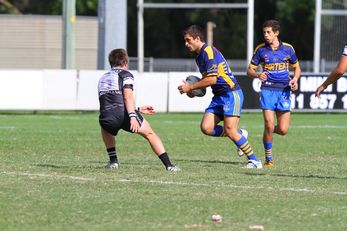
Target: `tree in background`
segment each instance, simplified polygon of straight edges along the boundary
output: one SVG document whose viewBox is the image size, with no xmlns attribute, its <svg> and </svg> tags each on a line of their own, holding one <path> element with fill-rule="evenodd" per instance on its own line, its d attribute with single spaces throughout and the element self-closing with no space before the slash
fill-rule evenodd
<svg viewBox="0 0 347 231">
<path fill-rule="evenodd" d="M 146 9 L 144 15 L 145 25 L 145 56 L 159 58 L 187 58 L 192 56 L 186 51 L 182 37 L 182 30 L 192 24 L 197 24 L 205 28 L 208 21 L 213 21 L 216 25 L 214 32 L 214 45 L 218 48 L 222 50 L 226 58 L 231 59 L 245 59 L 247 42 L 246 35 L 246 23 L 247 17 L 245 9 Z M 300 60 L 312 60 L 313 54 L 314 18 L 315 4 L 315 0 L 255 0 L 255 36 L 254 43 L 257 44 L 263 40 L 262 29 L 263 22 L 268 19 L 276 19 L 281 22 L 282 31 L 280 37 L 282 40 L 293 44 Z M 62 6 L 63 0 L 48 0 L 44 1 L 30 0 L 0 0 L 0 13 L 15 14 L 27 14 L 62 15 Z M 128 41 L 127 43 L 129 55 L 134 57 L 137 56 L 137 0 L 128 0 Z M 98 0 L 76 0 L 76 15 L 97 16 L 98 8 Z M 186 3 L 191 2 L 207 3 L 236 2 L 246 2 L 246 0 L 170 0 L 144 0 L 146 2 Z"/>
<path fill-rule="evenodd" d="M 314 29 L 315 9 L 315 0 L 263 0 L 261 1 L 255 1 L 255 44 L 260 44 L 263 40 L 262 29 L 262 25 L 266 20 L 275 19 L 281 23 L 281 28 L 280 39 L 293 45 L 300 60 L 313 60 Z"/>
<path fill-rule="evenodd" d="M 227 59 L 246 59 L 246 39 L 246 13 L 244 9 L 154 9 L 146 9 L 144 14 L 145 26 L 145 57 L 180 58 L 188 58 L 191 54 L 187 53 L 183 43 L 181 31 L 189 24 L 197 24 L 206 28 L 206 21 L 213 21 L 217 26 L 214 31 L 214 45 L 223 51 Z M 257 44 L 263 40 L 262 27 L 263 22 L 269 19 L 277 19 L 281 24 L 282 30 L 280 38 L 294 45 L 300 60 L 312 60 L 313 55 L 315 0 L 263 0 L 259 1 L 255 1 L 255 35 L 254 44 Z M 128 48 L 130 56 L 137 56 L 137 9 L 134 1 L 128 1 Z M 197 0 L 192 2 L 232 2 L 230 1 L 209 1 Z M 162 0 L 159 2 L 183 2 L 179 0 Z"/>
<path fill-rule="evenodd" d="M 182 31 L 188 26 L 192 24 L 197 24 L 205 28 L 208 21 L 214 22 L 217 26 L 214 31 L 214 45 L 218 48 L 222 50 L 226 58 L 242 59 L 246 59 L 246 47 L 247 43 L 246 37 L 247 33 L 246 22 L 247 15 L 245 9 L 145 9 L 144 14 L 144 27 L 145 35 L 144 39 L 145 45 L 145 57 L 168 58 L 187 58 L 192 56 L 185 48 L 182 35 Z M 131 56 L 137 56 L 137 10 L 135 1 L 128 1 L 134 4 L 128 4 L 128 51 Z M 231 1 L 208 0 L 189 1 L 189 2 L 210 3 L 230 2 Z M 159 2 L 183 2 L 180 0 L 162 0 Z M 186 4 L 188 1 L 184 1 Z"/>
<path fill-rule="evenodd" d="M 313 59 L 314 30 L 315 10 L 315 0 L 281 0 L 277 2 L 277 9 L 275 16 L 281 23 L 283 29 L 281 33 L 281 37 L 283 37 L 283 40 L 287 41 L 291 44 L 296 48 L 296 52 L 300 59 L 309 60 Z"/>
<path fill-rule="evenodd" d="M 33 0 L 0 0 L 0 13 L 13 14 L 29 14 L 52 15 L 62 15 L 62 10 L 63 0 L 47 0 L 43 1 Z M 96 16 L 97 14 L 98 0 L 76 0 L 76 14 L 79 15 L 92 16 Z"/>
</svg>

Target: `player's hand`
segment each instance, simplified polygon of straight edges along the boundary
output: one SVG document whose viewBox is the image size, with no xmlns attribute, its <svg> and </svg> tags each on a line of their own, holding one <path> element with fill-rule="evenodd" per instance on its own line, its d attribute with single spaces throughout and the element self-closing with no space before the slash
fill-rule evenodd
<svg viewBox="0 0 347 231">
<path fill-rule="evenodd" d="M 292 91 L 296 91 L 298 88 L 297 78 L 292 78 L 289 83 L 290 86 Z"/>
<path fill-rule="evenodd" d="M 146 114 L 150 115 L 154 114 L 154 108 L 152 106 L 148 105 L 143 105 L 145 106 L 141 106 L 140 111 L 142 114 Z"/>
<path fill-rule="evenodd" d="M 267 80 L 267 76 L 268 72 L 263 72 L 259 74 L 258 77 L 259 78 L 261 82 L 265 82 Z"/>
<path fill-rule="evenodd" d="M 189 82 L 188 84 L 185 80 L 181 80 L 183 81 L 183 84 L 179 86 L 178 85 L 178 89 L 180 93 L 181 94 L 186 93 L 192 90 L 191 89 Z"/>
<path fill-rule="evenodd" d="M 137 117 L 130 117 L 130 130 L 135 133 L 137 133 L 140 127 L 140 125 L 136 118 Z"/>
<path fill-rule="evenodd" d="M 185 94 L 190 98 L 196 97 L 195 96 L 192 91 L 190 91 Z"/>
<path fill-rule="evenodd" d="M 326 87 L 322 85 L 318 87 L 315 92 L 315 96 L 319 98 L 320 98 L 320 94 L 326 89 Z"/>
</svg>

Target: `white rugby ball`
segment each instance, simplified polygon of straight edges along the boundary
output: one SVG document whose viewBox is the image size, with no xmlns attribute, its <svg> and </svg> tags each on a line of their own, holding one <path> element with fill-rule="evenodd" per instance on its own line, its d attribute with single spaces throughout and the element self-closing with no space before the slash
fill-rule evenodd
<svg viewBox="0 0 347 231">
<path fill-rule="evenodd" d="M 192 93 L 197 97 L 201 97 L 205 95 L 206 93 L 206 88 L 201 88 L 203 89 L 198 89 L 192 90 Z M 191 75 L 186 78 L 186 82 L 191 83 L 189 84 L 194 83 L 195 83 L 201 80 L 200 79 L 200 78 L 196 76 Z"/>
</svg>

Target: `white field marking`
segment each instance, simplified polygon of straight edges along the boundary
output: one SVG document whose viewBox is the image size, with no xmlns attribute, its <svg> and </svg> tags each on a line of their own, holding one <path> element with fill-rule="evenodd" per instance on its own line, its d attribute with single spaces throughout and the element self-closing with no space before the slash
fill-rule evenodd
<svg viewBox="0 0 347 231">
<path fill-rule="evenodd" d="M 303 129 L 346 129 L 347 127 L 347 125 L 291 125 L 290 128 Z M 249 128 L 261 128 L 265 127 L 262 125 L 258 125 L 260 126 L 245 126 L 241 127 L 246 129 Z"/>
<path fill-rule="evenodd" d="M 315 128 L 326 129 L 332 129 L 330 128 L 337 129 L 346 129 L 347 127 L 346 125 L 295 125 L 290 127 L 297 128 L 310 128 L 317 129 Z"/>
<path fill-rule="evenodd" d="M 21 173 L 15 172 L 1 172 L 1 174 L 16 176 L 21 176 L 38 177 L 56 178 L 65 178 L 74 180 L 87 181 L 94 181 L 97 179 L 95 178 L 89 178 L 76 176 L 64 175 L 51 174 L 41 173 L 29 173 L 25 172 Z"/>
<path fill-rule="evenodd" d="M 0 129 L 15 129 L 15 126 L 0 126 Z"/>
<path fill-rule="evenodd" d="M 291 125 L 290 128 L 301 128 L 305 129 L 309 128 L 314 129 L 346 129 L 347 127 L 347 125 L 326 125 L 322 124 L 324 125 Z M 163 123 L 172 124 L 200 124 L 200 121 L 195 121 L 173 120 L 165 120 L 167 121 L 163 121 Z M 246 129 L 249 128 L 262 128 L 265 126 L 261 125 L 251 126 L 246 126 L 244 125 L 241 127 Z"/>
<path fill-rule="evenodd" d="M 78 116 L 64 116 L 52 115 L 50 116 L 49 117 L 49 118 L 59 120 L 67 120 L 65 119 L 72 120 L 78 120 L 82 118 Z"/>
<path fill-rule="evenodd" d="M 201 187 L 199 186 L 210 187 L 232 188 L 245 189 L 262 189 L 270 191 L 284 191 L 295 192 L 314 193 L 330 193 L 338 195 L 347 195 L 347 192 L 332 192 L 324 190 L 319 190 L 304 188 L 278 188 L 259 186 L 234 185 L 228 184 L 220 184 L 220 185 L 201 183 L 176 182 L 170 181 L 145 180 L 137 180 L 122 179 L 118 180 L 111 180 L 114 181 L 124 183 L 141 183 L 158 184 L 169 185 L 190 186 L 196 186 Z"/>
<path fill-rule="evenodd" d="M 338 195 L 347 195 L 347 191 L 333 192 L 325 190 L 319 190 L 304 188 L 279 188 L 259 186 L 236 185 L 228 184 L 218 184 L 220 185 L 203 183 L 183 182 L 166 181 L 150 180 L 139 180 L 119 179 L 105 180 L 110 182 L 129 183 L 153 184 L 164 185 L 188 186 L 201 187 L 212 187 L 217 188 L 215 187 L 225 188 L 248 189 L 252 190 L 257 189 L 272 191 L 287 191 L 292 192 L 315 193 L 326 193 Z M 68 179 L 82 181 L 94 181 L 98 180 L 94 177 L 90 178 L 76 176 L 64 175 L 53 174 L 41 173 L 30 173 L 26 172 L 22 173 L 14 172 L 0 172 L 0 174 L 15 176 L 43 177 L 49 178 Z"/>
<path fill-rule="evenodd" d="M 195 121 L 191 121 L 187 120 L 188 121 L 182 120 L 176 120 L 178 121 L 174 120 L 167 120 L 163 121 L 163 123 L 170 124 L 200 124 L 200 120 Z"/>
</svg>

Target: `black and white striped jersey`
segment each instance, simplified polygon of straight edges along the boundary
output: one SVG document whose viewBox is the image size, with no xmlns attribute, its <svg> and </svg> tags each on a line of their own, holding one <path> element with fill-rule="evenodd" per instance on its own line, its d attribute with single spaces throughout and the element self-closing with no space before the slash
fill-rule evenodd
<svg viewBox="0 0 347 231">
<path fill-rule="evenodd" d="M 134 77 L 129 71 L 117 68 L 112 68 L 109 72 L 105 73 L 100 79 L 98 85 L 98 91 L 100 106 L 100 111 L 101 113 L 105 111 L 119 107 L 124 107 L 123 88 L 129 88 L 133 89 L 134 81 Z"/>
</svg>

